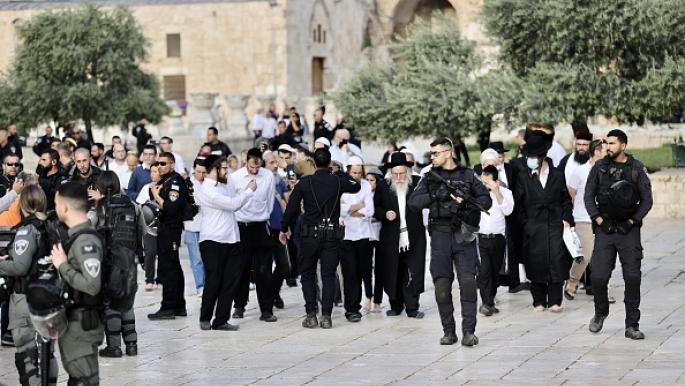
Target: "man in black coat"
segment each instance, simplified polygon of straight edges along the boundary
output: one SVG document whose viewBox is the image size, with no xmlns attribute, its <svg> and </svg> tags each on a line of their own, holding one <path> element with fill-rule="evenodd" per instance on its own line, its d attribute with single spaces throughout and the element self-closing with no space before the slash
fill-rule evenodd
<svg viewBox="0 0 685 386">
<path fill-rule="evenodd" d="M 543 132 L 529 129 L 526 133 L 526 146 L 525 150 L 527 171 L 518 173 L 516 177 L 515 204 L 519 209 L 520 223 L 523 229 L 523 260 L 526 270 L 526 275 L 530 279 L 534 310 L 541 311 L 548 309 L 553 312 L 561 312 L 563 282 L 568 279 L 571 260 L 563 240 L 564 227 L 573 226 L 572 203 L 567 189 L 563 172 L 553 166 L 545 156 L 552 145 L 552 136 Z"/>
<path fill-rule="evenodd" d="M 421 211 L 415 211 L 407 205 L 409 198 L 419 183 L 420 177 L 412 176 L 411 167 L 413 163 L 407 161 L 405 153 L 395 152 L 390 155 L 390 160 L 384 166 L 389 173 L 388 184 L 378 184 L 374 199 L 375 209 L 374 217 L 382 223 L 380 234 L 378 251 L 384 255 L 378 260 L 383 262 L 382 272 L 385 291 L 389 296 L 391 309 L 387 311 L 387 316 L 396 316 L 406 309 L 407 317 L 423 318 L 424 314 L 419 309 L 419 298 L 424 289 L 424 277 L 426 256 L 426 242 L 425 231 Z"/>
</svg>

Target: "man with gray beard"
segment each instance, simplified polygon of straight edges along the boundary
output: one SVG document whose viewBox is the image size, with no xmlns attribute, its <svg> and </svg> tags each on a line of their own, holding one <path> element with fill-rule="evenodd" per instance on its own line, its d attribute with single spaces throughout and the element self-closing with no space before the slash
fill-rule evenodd
<svg viewBox="0 0 685 386">
<path fill-rule="evenodd" d="M 415 211 L 406 204 L 418 183 L 420 178 L 412 175 L 411 167 L 414 163 L 407 161 L 406 153 L 396 152 L 391 154 L 389 162 L 385 164 L 387 184 L 378 184 L 374 200 L 375 210 L 374 217 L 382 223 L 379 239 L 379 247 L 377 251 L 384 254 L 380 260 L 385 264 L 382 268 L 384 288 L 390 299 L 391 309 L 387 311 L 387 316 L 396 316 L 406 309 L 406 316 L 421 319 L 424 315 L 419 309 L 419 298 L 424 289 L 424 283 L 426 240 L 421 211 Z"/>
</svg>

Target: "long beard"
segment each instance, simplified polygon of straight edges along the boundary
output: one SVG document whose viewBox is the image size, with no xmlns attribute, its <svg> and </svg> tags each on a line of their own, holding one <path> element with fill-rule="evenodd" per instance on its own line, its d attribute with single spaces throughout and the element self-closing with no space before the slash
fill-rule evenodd
<svg viewBox="0 0 685 386">
<path fill-rule="evenodd" d="M 402 183 L 394 181 L 390 181 L 389 185 L 392 192 L 396 194 L 398 196 L 402 195 L 406 195 L 409 188 L 410 184 L 408 181 L 402 182 Z"/>
<path fill-rule="evenodd" d="M 573 157 L 576 162 L 580 164 L 584 164 L 588 162 L 590 158 L 590 156 L 588 152 L 584 153 L 574 152 L 574 156 Z"/>
</svg>

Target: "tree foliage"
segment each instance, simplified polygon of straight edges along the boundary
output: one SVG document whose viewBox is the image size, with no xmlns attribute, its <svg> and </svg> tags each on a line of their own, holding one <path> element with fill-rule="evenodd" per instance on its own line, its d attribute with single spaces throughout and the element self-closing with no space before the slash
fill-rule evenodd
<svg viewBox="0 0 685 386">
<path fill-rule="evenodd" d="M 0 95 L 4 95 L 0 109 L 0 119 L 17 123 L 20 129 L 26 130 L 40 123 L 52 120 L 62 124 L 75 119 L 83 119 L 89 134 L 92 125 L 116 125 L 144 117 L 153 122 L 158 122 L 169 110 L 160 96 L 160 86 L 156 77 L 142 70 L 139 66 L 146 60 L 148 43 L 132 13 L 127 8 L 117 7 L 107 11 L 90 4 L 79 8 L 39 14 L 18 30 L 21 41 L 9 72 L 0 83 Z"/>
<path fill-rule="evenodd" d="M 660 122 L 666 121 L 685 104 L 684 74 L 685 62 L 685 45 L 681 44 L 685 32 L 685 14 L 681 13 L 682 0 L 487 0 L 484 9 L 485 24 L 501 48 L 501 60 L 509 65 L 523 81 L 523 96 L 520 108 L 522 120 L 533 119 L 582 123 L 589 117 L 598 114 L 617 117 L 620 121 L 641 123 L 645 119 Z"/>
<path fill-rule="evenodd" d="M 436 136 L 465 137 L 480 131 L 489 131 L 493 115 L 500 113 L 508 115 L 514 111 L 518 98 L 517 78 L 504 69 L 483 73 L 481 60 L 475 52 L 473 44 L 461 37 L 453 18 L 435 12 L 430 21 L 419 19 L 409 26 L 407 35 L 389 46 L 390 58 L 385 61 L 372 63 L 361 69 L 333 96 L 336 104 L 345 115 L 347 122 L 366 138 L 381 141 L 398 140 L 416 136 Z"/>
</svg>

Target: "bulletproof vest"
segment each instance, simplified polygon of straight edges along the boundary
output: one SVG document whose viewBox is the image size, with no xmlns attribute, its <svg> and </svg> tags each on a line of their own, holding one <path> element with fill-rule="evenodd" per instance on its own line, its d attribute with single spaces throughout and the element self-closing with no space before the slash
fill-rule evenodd
<svg viewBox="0 0 685 386">
<path fill-rule="evenodd" d="M 106 211 L 106 222 L 109 228 L 111 240 L 115 240 L 122 245 L 134 251 L 138 251 L 138 234 L 137 217 L 135 207 L 133 203 L 128 196 L 118 194 L 112 196 L 109 201 Z"/>
<path fill-rule="evenodd" d="M 187 186 L 185 180 L 178 174 L 172 171 L 167 178 L 162 181 L 162 186 L 160 190 L 160 196 L 165 200 L 169 200 L 169 194 L 172 189 L 172 186 L 176 186 L 175 190 L 181 192 L 183 186 Z M 186 200 L 185 206 L 180 218 L 169 218 L 163 209 L 159 217 L 161 223 L 168 222 L 179 222 L 188 220 L 192 220 L 193 216 L 189 211 L 189 206 L 193 205 Z M 180 195 L 178 199 L 181 199 Z"/>
<path fill-rule="evenodd" d="M 434 221 L 443 222 L 459 222 L 458 217 L 460 213 L 459 205 L 450 197 L 451 192 L 445 184 L 437 178 L 429 173 L 427 176 L 427 185 L 429 194 L 432 199 L 429 209 L 429 218 Z M 440 173 L 443 169 L 435 169 L 446 181 L 449 184 L 455 184 L 463 180 L 463 173 L 458 166 L 457 169 L 453 170 L 447 177 L 444 173 Z M 455 223 L 456 226 L 460 225 Z"/>
<path fill-rule="evenodd" d="M 16 277 L 12 279 L 13 287 L 13 291 L 18 294 L 25 294 L 30 279 L 37 276 L 38 269 L 38 260 L 46 256 L 50 256 L 50 245 L 48 241 L 47 232 L 46 228 L 43 222 L 32 216 L 26 218 L 14 228 L 18 230 L 18 229 L 29 224 L 34 226 L 40 234 L 38 247 L 32 257 L 31 265 L 27 274 L 23 277 Z"/>
<path fill-rule="evenodd" d="M 103 305 L 102 291 L 94 296 L 88 294 L 77 290 L 71 287 L 65 282 L 65 284 L 68 288 L 69 298 L 74 300 L 72 303 L 68 304 L 68 308 L 76 308 L 80 307 L 89 308 L 101 308 Z M 65 253 L 68 255 L 68 253 L 75 240 L 81 235 L 86 234 L 92 234 L 97 235 L 102 239 L 94 229 L 85 229 L 73 235 L 64 246 Z M 103 247 L 106 245 L 102 242 Z"/>
<path fill-rule="evenodd" d="M 637 171 L 633 167 L 631 160 L 623 165 L 610 162 L 600 169 L 598 192 L 598 204 L 600 212 L 609 219 L 617 221 L 624 221 L 630 219 L 636 210 L 640 199 L 639 193 L 637 185 L 638 181 Z"/>
<path fill-rule="evenodd" d="M 2 197 L 12 189 L 12 183 L 4 174 L 0 174 L 0 197 Z"/>
</svg>

